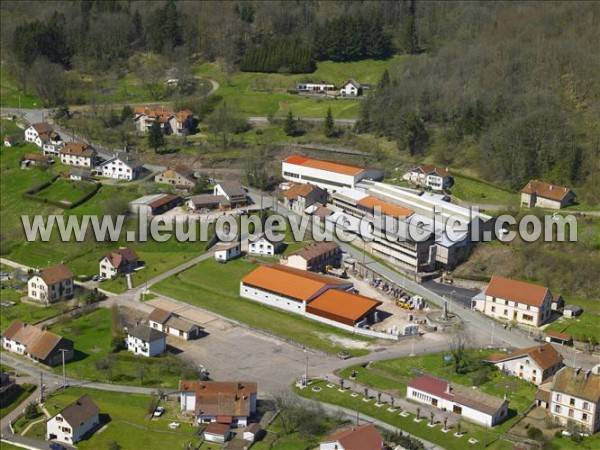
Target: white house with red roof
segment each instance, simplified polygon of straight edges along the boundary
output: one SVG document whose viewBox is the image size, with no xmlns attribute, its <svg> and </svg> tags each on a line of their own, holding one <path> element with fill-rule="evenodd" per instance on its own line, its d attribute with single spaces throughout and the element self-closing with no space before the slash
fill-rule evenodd
<svg viewBox="0 0 600 450">
<path fill-rule="evenodd" d="M 65 266 L 60 263 L 37 272 L 28 281 L 28 297 L 34 300 L 42 302 L 47 304 L 52 303 L 64 298 L 70 298 L 74 295 L 73 273 Z"/>
<path fill-rule="evenodd" d="M 531 326 L 538 327 L 547 322 L 551 318 L 553 297 L 550 290 L 546 287 L 497 276 L 493 276 L 484 294 L 472 300 L 475 309 L 490 317 Z"/>
<path fill-rule="evenodd" d="M 385 447 L 383 438 L 377 429 L 374 424 L 365 424 L 358 426 L 339 430 L 331 435 L 325 440 L 320 443 L 319 450 L 381 450 Z"/>
<path fill-rule="evenodd" d="M 439 167 L 432 165 L 422 165 L 412 169 L 403 175 L 403 179 L 412 183 L 417 184 L 423 187 L 428 187 L 435 190 L 441 190 L 450 187 L 453 183 L 453 179 L 447 167 Z"/>
<path fill-rule="evenodd" d="M 456 384 L 452 384 L 444 380 L 425 374 L 411 380 L 407 386 L 407 399 L 453 413 L 471 421 L 490 427 L 500 424 L 508 417 L 508 400 L 486 394 L 476 389 Z"/>
<path fill-rule="evenodd" d="M 517 350 L 507 354 L 494 354 L 489 356 L 486 361 L 493 364 L 502 372 L 539 385 L 557 372 L 563 365 L 563 356 L 549 343 L 545 344 Z"/>
<path fill-rule="evenodd" d="M 139 261 L 139 257 L 133 249 L 126 247 L 109 253 L 103 256 L 99 261 L 99 276 L 106 278 L 113 278 L 121 274 L 130 272 L 137 268 Z"/>
<path fill-rule="evenodd" d="M 381 169 L 366 168 L 359 166 L 293 155 L 282 161 L 282 176 L 284 180 L 302 184 L 306 184 L 310 183 L 315 185 L 330 192 L 335 192 L 345 187 L 354 188 L 362 179 L 373 180 L 379 180 L 383 179 L 385 175 L 385 171 Z"/>
<path fill-rule="evenodd" d="M 560 209 L 573 203 L 576 194 L 569 188 L 552 184 L 537 180 L 532 180 L 521 190 L 521 206 L 532 207 L 537 207 L 555 209 Z"/>
</svg>

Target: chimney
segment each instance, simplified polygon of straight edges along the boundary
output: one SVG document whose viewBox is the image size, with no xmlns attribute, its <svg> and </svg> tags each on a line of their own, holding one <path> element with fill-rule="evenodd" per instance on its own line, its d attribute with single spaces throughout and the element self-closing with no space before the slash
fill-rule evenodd
<svg viewBox="0 0 600 450">
<path fill-rule="evenodd" d="M 449 383 L 447 383 L 445 391 L 446 394 L 450 394 L 451 392 L 451 387 Z"/>
<path fill-rule="evenodd" d="M 549 190 L 553 191 L 551 190 L 553 190 L 553 186 L 551 185 L 549 186 Z"/>
</svg>

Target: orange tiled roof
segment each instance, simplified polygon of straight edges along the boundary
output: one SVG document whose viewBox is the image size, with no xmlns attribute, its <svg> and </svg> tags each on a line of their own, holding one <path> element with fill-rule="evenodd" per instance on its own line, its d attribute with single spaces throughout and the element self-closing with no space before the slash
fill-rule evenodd
<svg viewBox="0 0 600 450">
<path fill-rule="evenodd" d="M 312 168 L 334 172 L 345 175 L 356 175 L 366 169 L 363 167 L 341 163 L 304 157 L 296 155 L 286 158 L 283 162 Z"/>
<path fill-rule="evenodd" d="M 545 344 L 517 350 L 508 354 L 498 354 L 488 357 L 487 361 L 494 363 L 511 360 L 525 356 L 529 356 L 539 366 L 541 370 L 545 370 L 562 362 L 563 358 L 554 348 L 549 342 Z"/>
<path fill-rule="evenodd" d="M 309 309 L 331 314 L 356 322 L 374 309 L 382 304 L 383 302 L 359 295 L 336 289 L 330 289 L 325 292 L 310 302 Z"/>
<path fill-rule="evenodd" d="M 350 283 L 334 278 L 302 270 L 279 265 L 262 265 L 243 278 L 242 283 L 302 301 L 308 301 L 322 289 L 328 286 L 334 285 L 338 286 L 345 285 Z"/>
<path fill-rule="evenodd" d="M 557 201 L 563 200 L 566 195 L 571 191 L 571 189 L 564 187 L 550 184 L 542 181 L 536 180 L 531 180 L 527 185 L 522 191 L 522 193 L 529 194 L 535 194 L 541 197 L 546 198 Z"/>
<path fill-rule="evenodd" d="M 376 207 L 380 208 L 382 213 L 389 216 L 398 217 L 403 217 L 412 215 L 413 211 L 409 210 L 409 209 L 394 205 L 371 196 L 367 196 L 358 201 L 357 204 L 363 206 L 372 210 Z"/>
<path fill-rule="evenodd" d="M 542 305 L 549 288 L 541 286 L 497 276 L 493 276 L 486 290 L 486 295 L 516 302 L 532 306 L 539 307 Z"/>
<path fill-rule="evenodd" d="M 309 183 L 307 184 L 301 184 L 293 183 L 288 190 L 284 191 L 283 194 L 286 198 L 290 199 L 294 199 L 300 196 L 304 197 L 313 191 L 317 187 Z"/>
</svg>

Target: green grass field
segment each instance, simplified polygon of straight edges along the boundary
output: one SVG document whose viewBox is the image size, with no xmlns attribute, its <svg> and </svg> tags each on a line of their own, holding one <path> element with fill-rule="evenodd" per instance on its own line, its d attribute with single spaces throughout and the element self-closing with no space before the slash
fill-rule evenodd
<svg viewBox="0 0 600 450">
<path fill-rule="evenodd" d="M 199 439 L 193 435 L 197 428 L 193 428 L 183 422 L 177 430 L 172 430 L 168 427 L 169 423 L 178 418 L 175 412 L 168 409 L 164 415 L 157 419 L 147 419 L 147 412 L 151 397 L 147 395 L 135 394 L 127 394 L 81 388 L 70 388 L 58 391 L 47 399 L 46 406 L 50 414 L 54 414 L 84 394 L 88 394 L 99 407 L 101 423 L 106 424 L 106 429 L 91 436 L 77 443 L 77 447 L 83 450 L 107 449 L 110 442 L 116 441 L 123 450 L 131 450 L 144 449 L 148 450 L 179 449 L 191 442 L 197 445 Z"/>
<path fill-rule="evenodd" d="M 519 198 L 518 194 L 509 191 L 480 180 L 455 174 L 454 175 L 455 182 L 451 189 L 452 194 L 458 198 L 465 201 L 486 204 L 499 204 L 513 206 L 517 206 L 519 202 Z"/>
<path fill-rule="evenodd" d="M 453 369 L 452 364 L 444 361 L 443 354 L 432 354 L 421 356 L 380 361 L 372 363 L 366 368 L 359 366 L 349 367 L 340 372 L 342 376 L 348 377 L 353 370 L 357 371 L 356 381 L 374 388 L 402 396 L 406 396 L 406 386 L 408 382 L 422 372 L 445 379 L 452 382 L 467 386 L 472 386 L 472 376 L 481 368 L 481 364 L 475 364 L 493 352 L 488 350 L 471 350 L 468 355 L 468 360 L 474 362 L 474 370 L 464 374 L 456 374 Z M 482 392 L 498 397 L 502 397 L 507 394 L 509 402 L 509 409 L 515 410 L 517 414 L 507 421 L 493 429 L 498 430 L 506 430 L 510 428 L 519 415 L 525 412 L 532 403 L 537 388 L 533 385 L 522 380 L 504 374 L 489 367 L 487 371 L 489 379 L 478 387 Z"/>
<path fill-rule="evenodd" d="M 600 318 L 600 304 L 597 299 L 593 299 L 567 296 L 563 296 L 566 305 L 572 304 L 582 307 L 584 311 L 582 315 L 572 318 L 562 317 L 550 324 L 546 329 L 566 333 L 571 335 L 576 340 L 588 343 L 590 338 L 594 338 L 596 342 L 600 342 L 600 330 L 598 326 Z"/>
<path fill-rule="evenodd" d="M 345 332 L 329 326 L 315 322 L 293 314 L 265 306 L 239 296 L 239 282 L 242 277 L 254 269 L 256 265 L 240 259 L 223 264 L 216 263 L 213 259 L 209 259 L 154 286 L 152 290 L 158 293 L 178 299 L 277 335 L 331 353 L 336 353 L 346 348 L 327 337 L 332 335 L 336 337 L 346 338 L 361 342 L 370 342 L 371 340 Z M 346 349 L 356 356 L 368 353 L 366 349 Z"/>
<path fill-rule="evenodd" d="M 399 415 L 399 410 L 392 412 L 387 411 L 387 407 L 375 408 L 376 399 L 369 402 L 362 402 L 362 396 L 351 397 L 349 389 L 342 393 L 338 392 L 337 388 L 328 388 L 325 381 L 314 381 L 310 388 L 300 389 L 294 387 L 294 391 L 303 397 L 330 404 L 344 407 L 375 418 L 412 434 L 416 437 L 425 439 L 438 445 L 448 450 L 462 450 L 466 448 L 477 449 L 487 448 L 496 450 L 501 449 L 511 449 L 513 444 L 498 439 L 499 433 L 474 424 L 463 421 L 461 426 L 462 438 L 453 437 L 454 430 L 450 433 L 441 433 L 442 424 L 438 424 L 435 428 L 428 427 L 428 417 L 418 424 L 412 420 L 416 417 L 411 413 L 407 418 Z M 475 444 L 470 444 L 466 441 L 471 438 L 476 438 L 479 442 Z M 321 392 L 315 392 L 311 389 L 316 386 L 321 387 Z M 443 414 L 441 410 L 435 419 L 441 421 Z M 447 425 L 455 427 L 455 422 L 451 419 Z"/>
<path fill-rule="evenodd" d="M 54 315 L 60 312 L 68 306 L 61 303 L 49 306 L 36 305 L 20 301 L 20 297 L 27 295 L 26 291 L 16 291 L 12 289 L 2 289 L 0 292 L 0 298 L 2 302 L 12 301 L 17 303 L 13 306 L 0 306 L 0 330 L 6 329 L 12 321 L 18 319 L 31 324 L 38 322 Z M 15 291 L 18 295 L 14 298 L 10 293 Z"/>
<path fill-rule="evenodd" d="M 325 80 L 338 85 L 348 79 L 353 78 L 362 83 L 376 84 L 386 68 L 390 64 L 396 64 L 403 58 L 398 56 L 386 61 L 367 60 L 348 63 L 337 63 L 326 61 L 317 63 L 317 70 L 311 74 L 300 74 L 288 75 L 284 74 L 236 72 L 228 79 L 215 63 L 209 63 L 199 64 L 194 67 L 196 74 L 212 78 L 218 81 L 221 86 L 217 92 L 226 102 L 239 108 L 243 114 L 250 116 L 270 116 L 283 117 L 291 110 L 296 117 L 324 117 L 330 106 L 334 117 L 341 118 L 358 118 L 361 101 L 355 100 L 321 100 L 301 97 L 296 95 L 287 93 L 287 89 L 295 89 L 297 82 L 312 80 L 320 81 Z"/>
<path fill-rule="evenodd" d="M 3 107 L 18 108 L 16 107 L 29 108 L 42 107 L 43 103 L 37 95 L 33 93 L 33 89 L 29 87 L 27 94 L 19 90 L 18 85 L 9 76 L 7 72 L 4 68 L 0 68 L 0 106 Z"/>
<path fill-rule="evenodd" d="M 66 207 L 73 203 L 79 201 L 94 190 L 95 186 L 94 184 L 88 182 L 78 181 L 71 181 L 59 178 L 48 187 L 38 192 L 36 196 L 64 204 Z"/>
<path fill-rule="evenodd" d="M 150 358 L 134 355 L 126 350 L 113 354 L 114 364 L 111 375 L 105 370 L 99 370 L 96 366 L 97 361 L 105 359 L 110 353 L 111 343 L 113 336 L 111 321 L 111 310 L 100 308 L 90 313 L 65 323 L 53 325 L 50 330 L 74 341 L 76 353 L 74 360 L 66 365 L 67 376 L 82 379 L 97 381 L 111 381 L 119 384 L 152 386 L 170 388 L 177 388 L 181 373 L 181 361 L 172 355 Z M 56 373 L 62 373 L 62 367 L 56 367 Z"/>
</svg>

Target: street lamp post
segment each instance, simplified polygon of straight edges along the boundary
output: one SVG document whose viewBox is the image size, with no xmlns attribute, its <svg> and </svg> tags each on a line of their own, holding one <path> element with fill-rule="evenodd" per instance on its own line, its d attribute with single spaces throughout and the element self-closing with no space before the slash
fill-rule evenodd
<svg viewBox="0 0 600 450">
<path fill-rule="evenodd" d="M 59 349 L 59 350 L 62 354 L 62 363 L 63 381 L 63 387 L 65 387 L 67 386 L 66 382 L 66 378 L 65 359 L 65 352 L 69 351 L 65 349 Z"/>
</svg>

